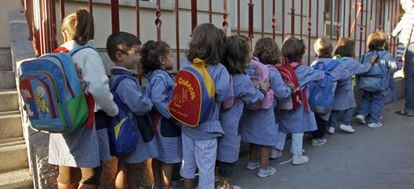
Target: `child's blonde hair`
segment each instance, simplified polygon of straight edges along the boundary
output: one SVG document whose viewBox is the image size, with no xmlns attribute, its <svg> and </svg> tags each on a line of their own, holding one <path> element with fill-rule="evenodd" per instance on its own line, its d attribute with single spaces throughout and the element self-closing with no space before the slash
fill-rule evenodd
<svg viewBox="0 0 414 189">
<path fill-rule="evenodd" d="M 383 32 L 377 31 L 372 33 L 368 36 L 367 43 L 367 45 L 370 51 L 371 50 L 383 50 L 387 42 L 387 38 L 386 36 Z"/>
<path fill-rule="evenodd" d="M 68 40 L 74 40 L 80 45 L 84 45 L 90 40 L 94 38 L 94 20 L 92 14 L 91 14 L 85 9 L 78 9 L 77 11 L 73 13 L 66 16 L 62 23 L 61 30 L 63 32 L 67 34 Z"/>
<path fill-rule="evenodd" d="M 332 55 L 333 47 L 332 43 L 326 38 L 324 37 L 320 37 L 315 41 L 314 48 L 315 51 L 318 56 L 325 55 Z"/>
</svg>

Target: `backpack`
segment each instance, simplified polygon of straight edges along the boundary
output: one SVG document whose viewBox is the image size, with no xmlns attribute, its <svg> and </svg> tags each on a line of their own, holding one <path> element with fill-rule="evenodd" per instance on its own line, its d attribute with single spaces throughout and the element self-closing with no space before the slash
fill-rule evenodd
<svg viewBox="0 0 414 189">
<path fill-rule="evenodd" d="M 126 74 L 122 74 L 117 77 L 110 87 L 114 102 L 117 104 L 119 111 L 118 115 L 114 117 L 109 117 L 109 120 L 107 124 L 109 141 L 110 145 L 111 155 L 118 157 L 124 155 L 134 152 L 138 143 L 139 137 L 140 136 L 138 132 L 140 132 L 144 142 L 148 142 L 152 140 L 154 134 L 152 130 L 151 116 L 147 114 L 143 116 L 138 116 L 132 115 L 131 117 L 130 111 L 127 106 L 121 99 L 119 95 L 116 92 L 117 87 L 122 80 L 127 79 L 136 80 L 131 76 Z"/>
<path fill-rule="evenodd" d="M 357 76 L 357 85 L 360 90 L 362 90 L 372 92 L 378 92 L 387 90 L 387 89 L 389 85 L 389 79 L 388 68 L 385 61 L 382 56 L 379 55 L 378 51 L 376 51 L 376 55 L 369 57 L 372 65 L 371 69 L 366 73 Z M 362 62 L 364 62 L 365 58 L 368 58 L 365 56 L 367 55 L 363 56 Z"/>
<path fill-rule="evenodd" d="M 81 83 L 81 78 L 73 61 L 72 56 L 79 51 L 85 48 L 94 48 L 90 46 L 79 46 L 71 51 L 50 53 L 42 56 L 33 60 L 26 61 L 21 64 L 19 71 L 20 76 L 19 81 L 19 89 L 25 103 L 25 109 L 27 113 L 33 129 L 54 133 L 70 133 L 86 123 L 89 128 L 93 127 L 94 102 L 92 98 L 89 98 L 84 94 Z"/>
<path fill-rule="evenodd" d="M 333 78 L 327 73 L 337 67 L 341 63 L 336 60 L 332 60 L 326 65 L 322 62 L 318 62 L 310 68 L 314 70 L 324 71 L 326 74 L 324 79 L 315 82 L 309 83 L 309 103 L 311 108 L 315 113 L 320 114 L 325 114 L 332 110 L 334 102 L 334 95 L 336 88 L 334 84 Z"/>
<path fill-rule="evenodd" d="M 253 85 L 256 89 L 260 89 L 262 84 L 269 83 L 269 71 L 268 67 L 263 64 L 255 57 L 251 60 L 251 61 L 248 67 L 245 71 L 246 73 L 250 78 L 253 84 Z M 248 105 L 247 104 L 246 108 L 251 110 L 264 109 L 269 109 L 273 107 L 274 97 L 274 95 L 273 90 L 269 89 L 266 93 L 265 96 L 262 101 L 259 102 L 254 104 Z"/>
<path fill-rule="evenodd" d="M 290 97 L 283 99 L 279 99 L 278 109 L 283 110 L 294 110 L 298 108 L 303 104 L 307 110 L 308 106 L 306 90 L 295 90 Z M 286 59 L 285 59 L 282 64 L 281 66 L 276 67 L 279 72 L 280 73 L 285 84 L 289 85 L 293 84 L 295 88 L 295 89 L 299 89 L 299 82 L 297 77 L 295 71 L 298 67 L 302 65 L 301 63 L 297 62 L 290 64 L 288 60 Z"/>
<path fill-rule="evenodd" d="M 184 68 L 178 71 L 176 76 L 172 100 L 169 102 L 168 107 L 172 117 L 184 125 L 191 127 L 197 127 L 201 123 L 206 121 L 213 107 L 215 100 L 215 89 L 214 82 L 206 67 L 205 62 L 199 58 L 195 58 L 190 66 Z"/>
</svg>

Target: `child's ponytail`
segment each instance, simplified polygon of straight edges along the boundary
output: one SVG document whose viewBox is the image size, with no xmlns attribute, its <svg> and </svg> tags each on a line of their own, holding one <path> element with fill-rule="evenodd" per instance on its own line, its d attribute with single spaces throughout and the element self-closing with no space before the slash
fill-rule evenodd
<svg viewBox="0 0 414 189">
<path fill-rule="evenodd" d="M 69 39 L 70 40 L 74 40 L 80 45 L 84 45 L 90 40 L 94 38 L 94 20 L 92 15 L 85 9 L 78 9 L 76 12 L 69 15 L 63 20 L 62 25 L 62 32 L 64 32 L 68 35 Z"/>
</svg>

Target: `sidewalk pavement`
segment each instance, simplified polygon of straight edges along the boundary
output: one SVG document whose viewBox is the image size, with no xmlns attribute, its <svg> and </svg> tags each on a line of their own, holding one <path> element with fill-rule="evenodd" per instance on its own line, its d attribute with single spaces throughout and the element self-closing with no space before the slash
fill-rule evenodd
<svg viewBox="0 0 414 189">
<path fill-rule="evenodd" d="M 287 142 L 284 153 L 284 156 L 276 160 L 271 161 L 271 165 L 277 168 L 278 174 L 263 179 L 256 177 L 256 171 L 250 171 L 245 168 L 247 160 L 247 152 L 242 153 L 233 177 L 232 182 L 236 185 L 240 186 L 244 189 L 326 189 L 396 189 L 414 189 L 414 118 L 403 117 L 394 113 L 394 105 L 390 104 L 383 109 L 383 126 L 380 128 L 372 128 L 354 123 L 352 124 L 357 131 L 353 134 L 348 134 L 338 130 L 334 135 L 327 135 L 327 144 L 317 147 L 310 147 L 308 138 L 304 140 L 305 155 L 308 155 L 310 159 L 309 163 L 299 166 L 294 166 L 287 162 L 290 158 L 289 150 L 291 142 Z M 403 107 L 402 101 L 400 101 L 398 107 Z"/>
</svg>

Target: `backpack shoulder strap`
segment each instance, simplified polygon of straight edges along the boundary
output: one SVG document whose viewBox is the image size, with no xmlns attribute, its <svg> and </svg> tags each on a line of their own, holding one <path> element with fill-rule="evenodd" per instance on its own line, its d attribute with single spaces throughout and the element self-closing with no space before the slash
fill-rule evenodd
<svg viewBox="0 0 414 189">
<path fill-rule="evenodd" d="M 131 76 L 126 74 L 121 74 L 123 75 L 118 75 L 118 76 L 114 82 L 112 88 L 111 86 L 111 91 L 115 92 L 118 86 L 122 80 L 126 79 L 130 79 L 134 81 L 135 83 L 135 79 Z"/>
<path fill-rule="evenodd" d="M 82 46 L 78 46 L 70 51 L 68 52 L 70 56 L 73 56 L 81 50 L 89 48 L 94 50 L 96 51 L 98 50 L 94 47 L 89 45 L 84 45 Z"/>
</svg>

